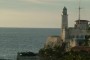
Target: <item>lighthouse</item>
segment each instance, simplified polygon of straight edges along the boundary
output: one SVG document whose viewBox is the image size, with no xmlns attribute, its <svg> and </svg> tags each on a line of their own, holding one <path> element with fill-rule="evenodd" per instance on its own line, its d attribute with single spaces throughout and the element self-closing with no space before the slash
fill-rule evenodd
<svg viewBox="0 0 90 60">
<path fill-rule="evenodd" d="M 68 27 L 68 19 L 67 8 L 65 6 L 63 9 L 62 15 L 63 13 L 62 18 L 62 29 L 67 29 Z"/>
<path fill-rule="evenodd" d="M 62 31 L 61 36 L 63 41 L 65 41 L 67 39 L 67 35 L 68 25 L 68 19 L 67 8 L 65 7 L 63 8 L 62 17 L 62 23 L 61 27 Z"/>
</svg>

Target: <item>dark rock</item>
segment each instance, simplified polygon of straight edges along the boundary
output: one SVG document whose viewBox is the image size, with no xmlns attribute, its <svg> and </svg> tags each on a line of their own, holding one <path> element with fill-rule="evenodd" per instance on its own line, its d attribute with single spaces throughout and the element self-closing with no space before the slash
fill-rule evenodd
<svg viewBox="0 0 90 60">
<path fill-rule="evenodd" d="M 31 52 L 19 52 L 18 55 L 21 56 L 36 56 L 38 54 Z"/>
</svg>

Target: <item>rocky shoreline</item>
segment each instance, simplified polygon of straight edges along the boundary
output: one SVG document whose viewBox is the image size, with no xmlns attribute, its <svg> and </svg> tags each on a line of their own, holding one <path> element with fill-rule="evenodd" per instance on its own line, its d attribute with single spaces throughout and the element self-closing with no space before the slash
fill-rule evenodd
<svg viewBox="0 0 90 60">
<path fill-rule="evenodd" d="M 39 56 L 38 53 L 28 52 L 20 52 L 18 53 L 17 54 L 17 60 L 39 60 Z"/>
</svg>

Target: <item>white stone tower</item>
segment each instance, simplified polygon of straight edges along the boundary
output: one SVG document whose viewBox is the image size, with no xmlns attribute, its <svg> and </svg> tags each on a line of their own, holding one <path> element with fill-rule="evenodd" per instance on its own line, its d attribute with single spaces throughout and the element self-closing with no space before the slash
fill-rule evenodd
<svg viewBox="0 0 90 60">
<path fill-rule="evenodd" d="M 63 41 L 65 41 L 67 39 L 67 35 L 68 25 L 68 19 L 67 8 L 65 7 L 64 6 L 63 10 L 62 14 L 63 12 L 62 19 L 62 34 L 61 32 L 62 35 L 61 36 Z"/>
<path fill-rule="evenodd" d="M 68 19 L 67 8 L 65 7 L 64 6 L 63 10 L 62 14 L 63 12 L 62 19 L 62 29 L 67 29 L 68 27 Z"/>
</svg>

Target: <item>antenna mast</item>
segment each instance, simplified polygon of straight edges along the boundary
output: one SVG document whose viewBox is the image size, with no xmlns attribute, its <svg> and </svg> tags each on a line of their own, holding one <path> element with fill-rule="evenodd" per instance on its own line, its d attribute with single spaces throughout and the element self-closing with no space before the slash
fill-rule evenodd
<svg viewBox="0 0 90 60">
<path fill-rule="evenodd" d="M 80 20 L 81 16 L 81 9 L 80 2 L 82 1 L 79 0 L 79 15 L 78 19 Z"/>
</svg>

